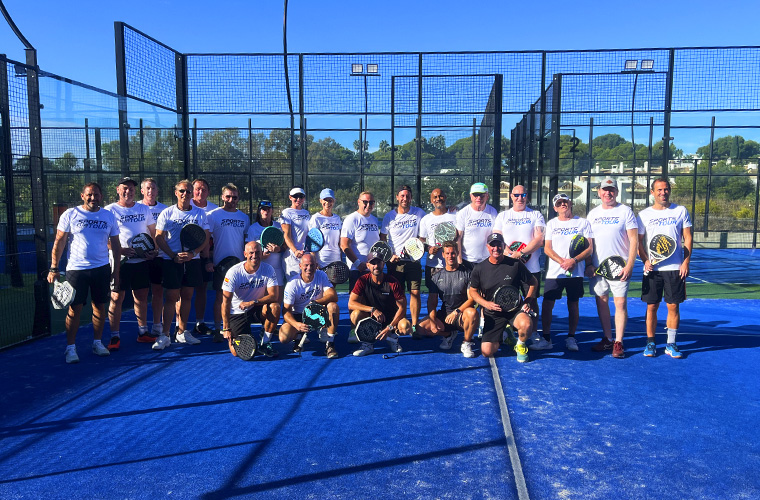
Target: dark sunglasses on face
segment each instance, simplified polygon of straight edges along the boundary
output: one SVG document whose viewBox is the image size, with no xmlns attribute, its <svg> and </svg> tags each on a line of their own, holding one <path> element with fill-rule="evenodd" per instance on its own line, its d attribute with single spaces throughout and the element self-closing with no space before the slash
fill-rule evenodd
<svg viewBox="0 0 760 500">
<path fill-rule="evenodd" d="M 526 198 L 527 194 L 525 193 L 520 193 L 518 194 L 513 194 L 511 195 L 515 198 Z"/>
<path fill-rule="evenodd" d="M 296 194 L 291 196 L 294 198 L 297 199 L 305 198 L 306 197 L 302 194 Z"/>
<path fill-rule="evenodd" d="M 189 191 L 188 189 L 178 189 L 177 191 L 180 193 L 184 194 L 185 193 Z"/>
<path fill-rule="evenodd" d="M 369 205 L 373 205 L 375 204 L 375 200 L 361 200 L 361 201 L 365 206 Z"/>
<path fill-rule="evenodd" d="M 504 246 L 505 245 L 499 242 L 491 242 L 493 243 L 488 243 L 488 247 L 489 246 L 496 248 L 499 247 L 499 248 Z"/>
</svg>

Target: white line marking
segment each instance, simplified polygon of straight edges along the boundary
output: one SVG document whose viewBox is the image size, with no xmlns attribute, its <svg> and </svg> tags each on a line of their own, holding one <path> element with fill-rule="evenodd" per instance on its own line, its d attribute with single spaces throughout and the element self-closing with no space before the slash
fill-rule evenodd
<svg viewBox="0 0 760 500">
<path fill-rule="evenodd" d="M 506 402 L 497 366 L 492 356 L 489 360 L 499 403 L 504 433 L 506 438 L 511 464 L 513 471 L 519 500 L 529 500 L 529 495 L 527 489 L 519 455 L 516 445 Z"/>
</svg>

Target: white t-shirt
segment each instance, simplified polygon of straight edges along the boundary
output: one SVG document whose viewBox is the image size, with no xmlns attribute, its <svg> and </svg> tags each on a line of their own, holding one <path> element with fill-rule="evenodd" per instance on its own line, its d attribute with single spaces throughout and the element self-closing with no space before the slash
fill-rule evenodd
<svg viewBox="0 0 760 500">
<path fill-rule="evenodd" d="M 213 262 L 214 266 L 218 265 L 223 259 L 229 256 L 234 256 L 242 260 L 243 259 L 244 237 L 246 231 L 250 225 L 249 217 L 238 209 L 233 212 L 226 211 L 220 207 L 207 213 L 211 235 L 214 240 Z"/>
<path fill-rule="evenodd" d="M 494 230 L 502 233 L 507 246 L 516 241 L 528 244 L 533 240 L 536 227 L 546 227 L 545 219 L 541 213 L 528 207 L 521 211 L 516 211 L 512 208 L 501 213 L 497 216 L 494 222 Z M 542 250 L 538 248 L 531 254 L 531 258 L 525 264 L 528 269 L 532 273 L 540 272 L 539 258 Z"/>
<path fill-rule="evenodd" d="M 630 247 L 630 242 L 627 231 L 631 229 L 638 229 L 638 224 L 631 208 L 627 205 L 619 204 L 613 208 L 605 209 L 600 205 L 590 211 L 587 215 L 587 219 L 591 225 L 594 236 L 594 244 L 593 263 L 596 268 L 602 260 L 614 255 L 618 255 L 628 262 L 628 258 Z"/>
<path fill-rule="evenodd" d="M 435 243 L 434 233 L 437 226 L 442 223 L 447 222 L 456 222 L 456 215 L 451 213 L 445 213 L 441 215 L 436 215 L 433 213 L 428 213 L 420 220 L 420 229 L 419 236 L 424 239 L 428 245 L 433 246 Z M 442 257 L 442 250 L 440 249 L 431 257 L 427 254 L 426 267 L 439 268 L 444 268 L 444 261 Z"/>
<path fill-rule="evenodd" d="M 170 249 L 175 253 L 183 251 L 180 239 L 180 234 L 181 230 L 185 225 L 193 223 L 198 225 L 205 230 L 209 230 L 208 220 L 205 212 L 201 209 L 191 205 L 190 210 L 186 211 L 181 210 L 177 205 L 173 205 L 162 211 L 156 223 L 156 229 L 164 232 L 165 239 Z M 170 256 L 160 249 L 159 256 L 164 259 L 171 260 Z M 199 255 L 195 255 L 194 259 L 200 259 Z"/>
<path fill-rule="evenodd" d="M 475 211 L 470 204 L 457 213 L 456 224 L 456 228 L 462 235 L 462 259 L 469 262 L 478 263 L 488 258 L 489 254 L 486 243 L 487 237 L 494 231 L 493 223 L 497 215 L 496 209 L 487 204 L 483 211 Z"/>
<path fill-rule="evenodd" d="M 683 228 L 693 227 L 687 209 L 683 206 L 672 203 L 667 209 L 659 210 L 649 207 L 638 213 L 638 230 L 640 237 L 646 234 L 644 245 L 648 252 L 648 243 L 655 235 L 662 234 L 672 237 L 676 242 L 676 249 L 672 256 L 664 261 L 654 266 L 655 270 L 664 271 L 678 271 L 683 261 L 683 245 L 682 240 Z"/>
<path fill-rule="evenodd" d="M 275 271 L 280 272 L 282 271 L 282 251 L 280 252 L 272 253 L 262 259 L 262 261 L 270 265 Z M 259 222 L 254 222 L 249 228 L 247 234 L 248 234 L 246 242 L 255 241 L 261 242 L 260 238 L 264 228 Z M 278 221 L 273 221 L 272 226 L 281 229 L 281 225 Z"/>
<path fill-rule="evenodd" d="M 241 314 L 246 311 L 240 309 L 241 302 L 248 302 L 262 298 L 266 295 L 267 288 L 271 288 L 277 286 L 277 281 L 274 270 L 267 264 L 262 262 L 255 273 L 248 273 L 245 269 L 245 262 L 240 262 L 228 270 L 222 284 L 222 290 L 233 293 L 231 308 L 231 314 Z"/>
<path fill-rule="evenodd" d="M 133 237 L 138 234 L 143 233 L 150 234 L 148 226 L 155 224 L 151 213 L 148 207 L 140 203 L 136 203 L 131 207 L 125 207 L 121 206 L 117 203 L 112 203 L 104 208 L 113 213 L 116 219 L 119 229 L 119 237 L 122 248 L 129 248 Z M 138 263 L 144 261 L 144 258 L 133 257 L 126 260 L 127 263 Z"/>
<path fill-rule="evenodd" d="M 302 209 L 287 208 L 282 211 L 280 218 L 281 224 L 289 224 L 291 238 L 297 250 L 303 250 L 309 226 L 311 215 L 308 210 Z M 299 261 L 290 249 L 286 248 L 284 252 L 284 257 L 285 269 L 288 274 L 295 272 L 300 272 Z"/>
<path fill-rule="evenodd" d="M 341 237 L 350 239 L 350 247 L 358 259 L 354 262 L 347 258 L 347 265 L 353 270 L 357 270 L 360 263 L 364 262 L 371 246 L 379 240 L 379 223 L 376 217 L 371 214 L 365 217 L 357 212 L 353 212 L 344 219 L 341 231 Z"/>
<path fill-rule="evenodd" d="M 292 313 L 301 314 L 306 306 L 312 301 L 322 298 L 325 289 L 333 287 L 326 274 L 321 270 L 317 270 L 312 281 L 308 283 L 304 282 L 300 275 L 289 280 L 284 289 L 284 299 L 283 301 L 285 305 L 292 305 Z"/>
<path fill-rule="evenodd" d="M 380 233 L 387 236 L 387 242 L 395 255 L 400 255 L 403 249 L 404 243 L 409 239 L 418 237 L 420 229 L 419 226 L 421 220 L 426 214 L 420 207 L 410 207 L 410 211 L 404 214 L 399 214 L 396 209 L 389 212 L 383 217 Z"/>
<path fill-rule="evenodd" d="M 552 249 L 561 257 L 566 259 L 570 258 L 570 244 L 573 237 L 577 234 L 581 234 L 588 239 L 594 237 L 591 226 L 587 220 L 575 215 L 572 219 L 564 221 L 560 221 L 558 217 L 551 219 L 547 224 L 545 240 L 552 242 Z M 549 258 L 549 265 L 547 270 L 546 279 L 554 279 L 567 277 L 564 271 L 558 263 Z M 580 260 L 573 268 L 573 272 L 572 277 L 583 277 L 585 269 L 585 260 Z"/>
<path fill-rule="evenodd" d="M 154 205 L 148 205 L 144 203 L 144 199 L 141 203 L 148 207 L 150 212 L 152 215 L 152 223 L 155 224 L 161 212 L 167 208 L 165 204 L 158 202 Z"/>
<path fill-rule="evenodd" d="M 342 223 L 339 215 L 335 214 L 329 217 L 323 215 L 318 212 L 312 215 L 308 225 L 309 229 L 316 227 L 320 229 L 323 234 L 325 239 L 325 243 L 323 247 L 317 254 L 317 259 L 319 267 L 323 267 L 333 262 L 341 261 L 340 238 Z"/>
<path fill-rule="evenodd" d="M 68 257 L 67 270 L 79 270 L 94 269 L 102 266 L 109 265 L 109 253 L 107 245 L 110 237 L 119 235 L 119 229 L 114 213 L 99 207 L 97 212 L 90 212 L 78 206 L 65 211 L 59 220 L 57 229 L 64 232 L 69 233 L 68 242 Z"/>
<path fill-rule="evenodd" d="M 220 207 L 216 204 L 207 200 L 206 202 L 206 206 L 205 207 L 201 207 L 197 205 L 193 199 L 192 198 L 190 202 L 193 207 L 201 208 L 200 209 L 207 213 L 211 212 L 211 211 L 216 209 Z"/>
</svg>

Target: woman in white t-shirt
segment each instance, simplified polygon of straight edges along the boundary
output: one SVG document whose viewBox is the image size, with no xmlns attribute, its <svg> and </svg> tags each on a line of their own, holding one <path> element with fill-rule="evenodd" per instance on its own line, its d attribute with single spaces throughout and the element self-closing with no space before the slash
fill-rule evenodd
<svg viewBox="0 0 760 500">
<path fill-rule="evenodd" d="M 315 228 L 319 228 L 324 236 L 324 245 L 322 249 L 316 253 L 318 265 L 321 269 L 332 262 L 341 261 L 340 234 L 342 227 L 342 222 L 340 217 L 331 211 L 335 202 L 335 194 L 332 189 L 326 188 L 320 192 L 320 202 L 322 206 L 322 210 L 312 215 L 308 225 L 309 229 Z"/>
<path fill-rule="evenodd" d="M 281 224 L 273 219 L 273 205 L 271 201 L 267 200 L 261 200 L 258 205 L 256 216 L 247 233 L 247 241 L 260 241 L 261 234 L 266 227 L 274 226 L 281 229 Z M 282 296 L 285 283 L 282 262 L 282 247 L 271 243 L 264 248 L 262 262 L 269 264 L 274 269 L 279 289 L 278 303 L 282 301 Z"/>
</svg>

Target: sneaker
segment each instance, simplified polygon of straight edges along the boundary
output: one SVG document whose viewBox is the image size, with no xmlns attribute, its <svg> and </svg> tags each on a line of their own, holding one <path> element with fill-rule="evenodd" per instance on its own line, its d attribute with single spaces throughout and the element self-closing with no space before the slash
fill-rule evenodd
<svg viewBox="0 0 760 500">
<path fill-rule="evenodd" d="M 177 336 L 181 333 L 178 327 L 171 333 L 171 338 L 170 338 L 172 342 L 177 342 Z"/>
<path fill-rule="evenodd" d="M 622 342 L 617 342 L 617 340 L 614 344 L 613 349 L 612 356 L 616 358 L 624 358 L 624 348 Z"/>
<path fill-rule="evenodd" d="M 524 344 L 516 344 L 514 349 L 517 354 L 517 361 L 523 363 L 527 362 L 529 360 L 528 353 L 528 347 Z"/>
<path fill-rule="evenodd" d="M 502 343 L 510 347 L 514 347 L 516 345 L 517 341 L 514 335 L 513 329 L 509 325 L 503 333 L 502 338 Z"/>
<path fill-rule="evenodd" d="M 553 348 L 553 343 L 539 336 L 538 340 L 534 340 L 532 344 L 527 348 L 530 350 L 549 350 Z"/>
<path fill-rule="evenodd" d="M 348 336 L 348 343 L 355 344 L 360 343 L 360 342 L 355 332 L 355 329 L 351 329 Z"/>
<path fill-rule="evenodd" d="M 65 359 L 67 364 L 71 364 L 78 363 L 79 359 L 75 346 L 67 347 L 65 351 Z"/>
<path fill-rule="evenodd" d="M 673 358 L 678 359 L 682 358 L 682 354 L 675 343 L 668 343 L 670 344 L 666 344 L 665 353 Z"/>
<path fill-rule="evenodd" d="M 656 344 L 653 342 L 647 342 L 646 346 L 643 352 L 643 355 L 647 357 L 654 357 L 656 353 Z"/>
<path fill-rule="evenodd" d="M 144 343 L 154 343 L 158 338 L 160 334 L 161 333 L 149 332 L 151 333 L 146 332 L 145 333 L 139 334 L 137 338 L 137 342 Z"/>
<path fill-rule="evenodd" d="M 328 335 L 327 329 L 328 328 L 324 327 L 320 329 L 318 333 L 318 337 L 319 341 L 325 343 L 330 342 Z"/>
<path fill-rule="evenodd" d="M 294 353 L 300 353 L 304 350 L 301 346 L 301 341 L 303 337 L 304 336 L 299 336 L 301 337 L 296 337 L 296 338 L 293 342 L 293 348 L 292 348 Z M 308 340 L 308 337 L 305 339 Z"/>
<path fill-rule="evenodd" d="M 93 353 L 101 357 L 110 355 L 110 351 L 102 344 L 103 343 L 99 341 L 93 343 L 92 348 Z"/>
<path fill-rule="evenodd" d="M 417 330 L 417 325 L 412 325 L 412 328 L 411 335 L 414 340 L 422 340 L 423 338 L 423 336 L 418 333 Z"/>
<path fill-rule="evenodd" d="M 217 343 L 222 343 L 226 340 L 224 336 L 221 332 L 220 330 L 214 330 L 213 333 L 212 342 Z"/>
<path fill-rule="evenodd" d="M 361 348 L 353 352 L 353 356 L 359 357 L 364 356 L 370 354 L 374 352 L 374 348 L 373 344 L 365 342 L 361 342 Z"/>
<path fill-rule="evenodd" d="M 111 336 L 107 349 L 110 351 L 116 351 L 119 349 L 120 345 L 120 336 Z"/>
<path fill-rule="evenodd" d="M 201 335 L 205 335 L 212 331 L 205 323 L 197 323 L 193 331 L 195 333 Z"/>
<path fill-rule="evenodd" d="M 575 337 L 568 337 L 566 340 L 566 349 L 569 351 L 577 352 L 579 349 Z"/>
<path fill-rule="evenodd" d="M 169 336 L 161 334 L 158 338 L 154 344 L 152 345 L 152 349 L 155 350 L 162 350 L 171 345 L 171 341 Z"/>
<path fill-rule="evenodd" d="M 197 339 L 187 330 L 182 333 L 178 333 L 175 340 L 179 343 L 195 344 L 199 344 L 202 342 Z"/>
<path fill-rule="evenodd" d="M 445 337 L 443 337 L 442 341 L 439 347 L 442 350 L 450 350 L 457 336 L 457 331 L 452 331 L 449 336 Z"/>
<path fill-rule="evenodd" d="M 326 342 L 325 349 L 325 353 L 327 358 L 329 359 L 333 359 L 338 358 L 338 353 L 334 346 L 334 342 Z"/>
<path fill-rule="evenodd" d="M 271 358 L 277 357 L 279 354 L 277 350 L 273 347 L 271 342 L 262 342 L 258 349 L 260 353 L 264 354 L 266 357 Z"/>
<path fill-rule="evenodd" d="M 463 341 L 461 347 L 461 351 L 466 358 L 474 358 L 478 355 L 474 352 L 473 348 L 474 346 L 474 342 Z"/>
<path fill-rule="evenodd" d="M 391 352 L 398 353 L 403 352 L 403 350 L 399 344 L 398 336 L 394 333 L 393 336 L 389 335 L 386 337 L 386 341 L 391 351 Z"/>
<path fill-rule="evenodd" d="M 602 352 L 606 350 L 610 350 L 613 349 L 614 342 L 610 340 L 609 341 L 606 337 L 602 337 L 600 341 L 591 348 L 593 352 Z"/>
</svg>

